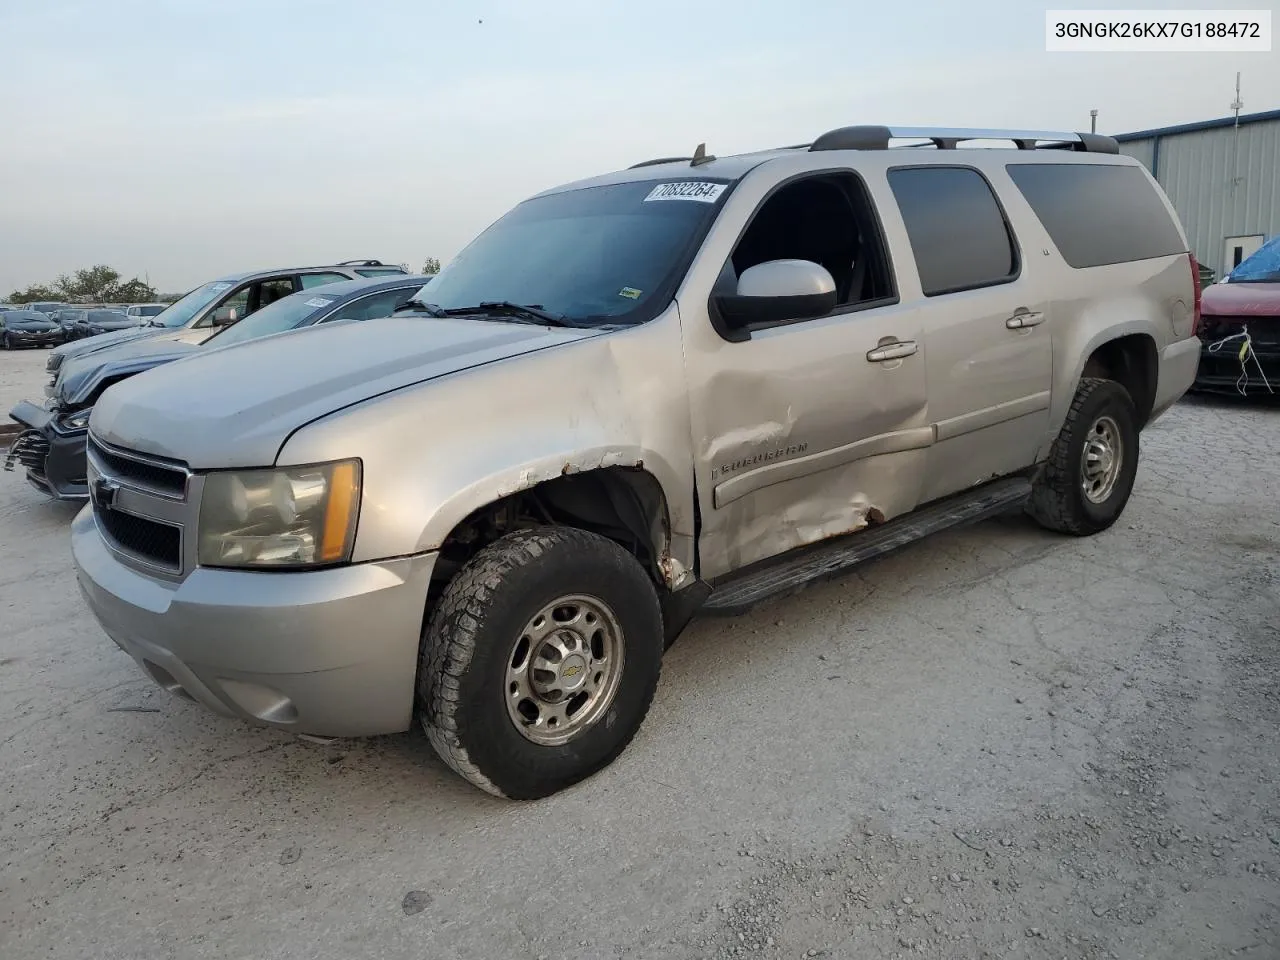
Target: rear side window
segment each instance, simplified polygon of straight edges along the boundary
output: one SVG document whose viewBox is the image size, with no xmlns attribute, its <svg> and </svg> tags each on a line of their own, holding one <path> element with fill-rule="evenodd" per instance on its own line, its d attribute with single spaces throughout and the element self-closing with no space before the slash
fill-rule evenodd
<svg viewBox="0 0 1280 960">
<path fill-rule="evenodd" d="M 1018 254 L 1008 222 L 987 181 L 973 168 L 931 166 L 890 170 L 889 183 L 902 214 L 925 296 L 933 296 L 1008 282 L 1018 274 Z"/>
<path fill-rule="evenodd" d="M 1074 164 L 1009 164 L 1007 172 L 1027 200 L 1065 260 L 1073 269 L 1157 258 L 1187 252 L 1176 225 L 1161 200 L 1141 170 L 1133 166 Z"/>
</svg>

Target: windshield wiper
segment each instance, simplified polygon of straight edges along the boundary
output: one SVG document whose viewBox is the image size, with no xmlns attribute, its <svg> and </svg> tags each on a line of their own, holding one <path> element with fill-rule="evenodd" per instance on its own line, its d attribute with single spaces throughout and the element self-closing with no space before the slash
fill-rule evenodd
<svg viewBox="0 0 1280 960">
<path fill-rule="evenodd" d="M 413 299 L 410 299 L 403 304 L 396 308 L 394 312 L 408 311 L 423 312 L 430 316 L 437 318 L 444 318 L 450 315 L 437 305 Z"/>
<path fill-rule="evenodd" d="M 566 316 L 548 311 L 538 304 L 521 304 L 509 301 L 485 301 L 473 307 L 453 308 L 446 311 L 451 316 L 466 314 L 483 313 L 506 316 L 546 325 L 573 328 L 580 326 Z"/>
</svg>

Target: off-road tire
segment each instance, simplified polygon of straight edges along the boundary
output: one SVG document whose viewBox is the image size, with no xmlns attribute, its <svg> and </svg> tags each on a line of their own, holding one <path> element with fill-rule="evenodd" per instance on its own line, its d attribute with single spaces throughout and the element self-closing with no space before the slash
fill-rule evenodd
<svg viewBox="0 0 1280 960">
<path fill-rule="evenodd" d="M 1081 380 L 1063 425 L 1051 448 L 1049 456 L 1034 486 L 1027 507 L 1029 515 L 1047 529 L 1076 536 L 1088 536 L 1109 528 L 1120 516 L 1130 496 L 1136 475 L 1139 452 L 1139 434 L 1136 411 L 1128 391 L 1116 381 L 1086 377 Z M 1094 503 L 1086 498 L 1081 486 L 1083 449 L 1090 429 L 1101 416 L 1109 416 L 1119 428 L 1122 443 L 1120 471 L 1110 494 L 1102 503 Z"/>
<path fill-rule="evenodd" d="M 598 535 L 570 528 L 547 527 L 513 533 L 482 550 L 454 576 L 436 604 L 424 633 L 417 682 L 418 707 L 422 725 L 435 751 L 461 776 L 490 794 L 515 800 L 539 799 L 584 779 L 610 764 L 628 746 L 648 712 L 659 678 L 665 637 L 656 591 L 641 565 L 619 545 Z M 531 742 L 514 726 L 504 701 L 511 648 L 532 616 L 545 604 L 571 593 L 597 597 L 610 607 L 624 636 L 622 676 L 607 712 L 568 743 L 554 747 Z"/>
</svg>

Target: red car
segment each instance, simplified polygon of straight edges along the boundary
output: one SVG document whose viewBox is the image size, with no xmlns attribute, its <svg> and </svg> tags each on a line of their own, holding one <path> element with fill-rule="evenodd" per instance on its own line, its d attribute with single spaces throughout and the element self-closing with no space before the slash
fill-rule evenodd
<svg viewBox="0 0 1280 960">
<path fill-rule="evenodd" d="M 1247 396 L 1280 395 L 1280 235 L 1271 239 L 1236 267 L 1222 282 L 1205 287 L 1202 294 L 1202 318 L 1198 331 L 1202 344 L 1201 357 L 1193 390 L 1242 394 Z"/>
</svg>

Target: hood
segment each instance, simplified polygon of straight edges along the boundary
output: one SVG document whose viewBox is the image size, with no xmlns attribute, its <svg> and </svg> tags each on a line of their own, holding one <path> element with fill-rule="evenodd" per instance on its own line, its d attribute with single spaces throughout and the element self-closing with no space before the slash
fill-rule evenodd
<svg viewBox="0 0 1280 960">
<path fill-rule="evenodd" d="M 93 328 L 104 330 L 115 331 L 131 329 L 146 329 L 135 319 L 126 317 L 122 317 L 118 320 L 109 320 L 87 321 L 86 325 Z"/>
<path fill-rule="evenodd" d="M 104 334 L 88 339 L 72 341 L 54 348 L 50 353 L 63 358 L 64 364 L 74 356 L 78 356 L 128 340 L 142 337 L 153 336 L 174 332 L 158 327 L 133 327 L 123 330 Z"/>
<path fill-rule="evenodd" d="M 181 358 L 198 349 L 198 345 L 167 337 L 149 337 L 110 344 L 104 348 L 66 360 L 58 374 L 55 394 L 58 404 L 64 408 L 73 409 L 89 403 L 102 384 L 125 376 L 129 376 Z"/>
<path fill-rule="evenodd" d="M 194 469 L 267 466 L 273 464 L 284 441 L 301 426 L 341 409 L 379 395 L 481 365 L 599 335 L 603 331 L 556 328 L 496 321 L 394 317 L 367 323 L 327 325 L 296 330 L 221 348 L 211 348 L 112 386 L 95 405 L 89 426 L 95 436 L 117 446 L 185 462 Z"/>
<path fill-rule="evenodd" d="M 41 320 L 21 318 L 14 318 L 10 316 L 5 319 L 5 326 L 10 329 L 37 332 L 46 332 L 59 329 L 58 325 L 49 320 Z"/>
<path fill-rule="evenodd" d="M 1264 282 L 1228 282 L 1207 286 L 1202 293 L 1202 313 L 1206 315 L 1229 316 L 1269 316 L 1280 317 L 1280 283 Z"/>
</svg>

